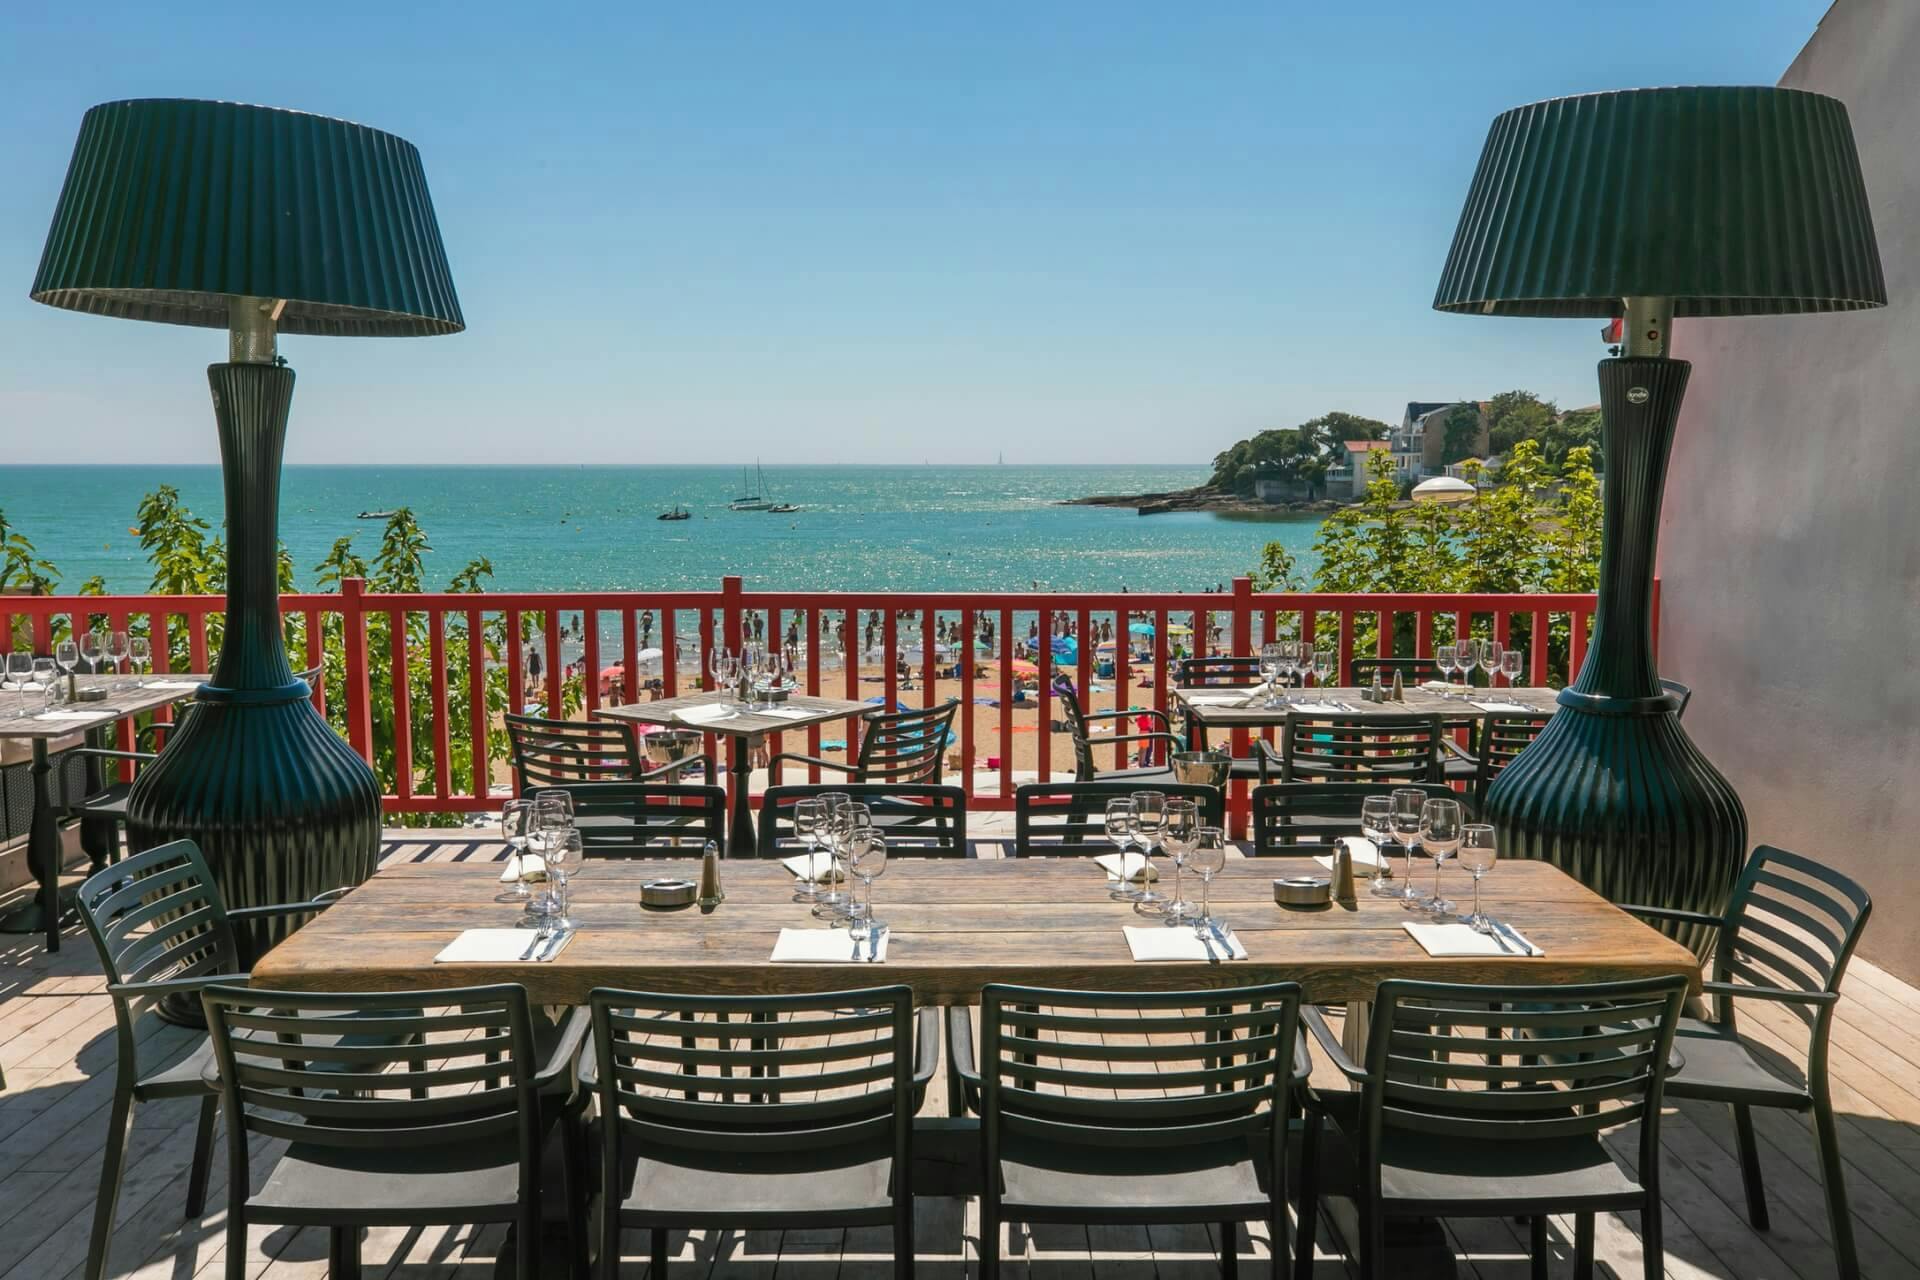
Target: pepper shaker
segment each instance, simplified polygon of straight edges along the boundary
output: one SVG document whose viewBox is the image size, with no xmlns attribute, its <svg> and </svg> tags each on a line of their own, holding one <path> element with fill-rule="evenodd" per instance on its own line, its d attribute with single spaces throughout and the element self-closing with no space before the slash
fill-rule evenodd
<svg viewBox="0 0 1920 1280">
<path fill-rule="evenodd" d="M 1392 701 L 1397 703 L 1404 702 L 1403 678 L 1401 672 L 1396 670 L 1393 677 L 1392 690 Z"/>
<path fill-rule="evenodd" d="M 1333 855 L 1331 895 L 1333 900 L 1344 906 L 1357 907 L 1357 894 L 1354 877 L 1352 855 L 1346 843 L 1342 841 L 1336 845 Z"/>
<path fill-rule="evenodd" d="M 705 844 L 697 897 L 698 905 L 703 912 L 711 911 L 726 899 L 721 883 L 719 866 L 720 851 L 717 843 L 710 840 Z"/>
</svg>

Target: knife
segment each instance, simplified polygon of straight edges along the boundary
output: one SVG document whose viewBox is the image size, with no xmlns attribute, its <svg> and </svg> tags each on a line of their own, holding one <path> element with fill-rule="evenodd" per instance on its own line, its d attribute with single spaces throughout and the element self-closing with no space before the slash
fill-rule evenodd
<svg viewBox="0 0 1920 1280">
<path fill-rule="evenodd" d="M 1503 921 L 1494 921 L 1493 925 L 1497 936 L 1503 936 L 1512 943 L 1515 950 L 1523 956 L 1533 956 L 1537 950 L 1533 945 L 1518 934 L 1510 925 Z"/>
<path fill-rule="evenodd" d="M 552 934 L 546 946 L 536 958 L 536 962 L 551 960 L 557 953 L 561 945 L 569 938 L 574 930 L 570 928 L 557 930 Z"/>
<path fill-rule="evenodd" d="M 1214 964 L 1220 963 L 1220 958 L 1215 954 L 1213 944 L 1209 937 L 1206 933 L 1198 933 L 1197 936 L 1201 942 L 1209 963 Z"/>
<path fill-rule="evenodd" d="M 549 935 L 543 929 L 535 932 L 534 936 L 519 958 L 522 961 L 532 960 L 546 939 Z"/>
<path fill-rule="evenodd" d="M 868 935 L 869 951 L 869 962 L 877 962 L 878 956 L 878 947 L 883 929 L 870 926 Z"/>
<path fill-rule="evenodd" d="M 1234 957 L 1233 947 L 1217 920 L 1210 920 L 1209 925 L 1212 935 L 1219 943 L 1226 958 L 1230 959 Z"/>
</svg>

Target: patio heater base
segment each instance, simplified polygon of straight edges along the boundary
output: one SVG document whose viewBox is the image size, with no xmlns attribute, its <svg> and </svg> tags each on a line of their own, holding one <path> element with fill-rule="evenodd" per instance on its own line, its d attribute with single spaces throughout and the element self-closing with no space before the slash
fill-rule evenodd
<svg viewBox="0 0 1920 1280">
<path fill-rule="evenodd" d="M 139 773 L 128 800 L 128 821 L 133 845 L 143 849 L 178 838 L 192 838 L 204 853 L 229 909 L 308 900 L 324 890 L 361 883 L 374 871 L 380 841 L 379 787 L 369 766 L 335 733 L 309 700 L 310 688 L 291 673 L 284 648 L 277 594 L 277 511 L 280 465 L 295 374 L 280 364 L 247 362 L 209 366 L 223 458 L 229 562 L 226 629 L 215 672 L 157 760 Z M 243 968 L 302 921 L 298 917 L 235 926 Z M 197 1003 L 162 1008 L 177 1020 L 197 1020 Z"/>
<path fill-rule="evenodd" d="M 1652 647 L 1652 585 L 1661 501 L 1671 442 L 1691 365 L 1661 356 L 1628 355 L 1599 364 L 1605 444 L 1604 541 L 1593 635 L 1577 679 L 1558 696 L 1561 708 L 1532 744 L 1497 777 L 1486 798 L 1487 819 L 1499 829 L 1503 856 L 1548 860 L 1612 901 L 1719 913 L 1747 853 L 1747 817 L 1732 787 L 1690 740 L 1680 725 L 1676 701 L 1659 683 Z M 1675 937 L 1700 952 L 1712 943 L 1703 929 L 1668 928 Z"/>
</svg>

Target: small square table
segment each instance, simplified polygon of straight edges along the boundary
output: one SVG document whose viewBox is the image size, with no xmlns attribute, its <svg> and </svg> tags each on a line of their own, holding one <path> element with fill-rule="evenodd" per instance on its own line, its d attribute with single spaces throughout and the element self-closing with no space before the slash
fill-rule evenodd
<svg viewBox="0 0 1920 1280">
<path fill-rule="evenodd" d="M 859 718 L 881 711 L 881 707 L 864 702 L 795 694 L 771 708 L 773 714 L 737 706 L 731 716 L 720 720 L 684 719 L 679 713 L 697 707 L 732 706 L 732 695 L 714 690 L 661 700 L 598 709 L 599 718 L 691 729 L 725 738 L 729 746 L 728 769 L 732 808 L 728 836 L 728 854 L 735 857 L 752 857 L 758 851 L 750 804 L 750 745 L 764 735 L 797 730 L 837 720 Z"/>
</svg>

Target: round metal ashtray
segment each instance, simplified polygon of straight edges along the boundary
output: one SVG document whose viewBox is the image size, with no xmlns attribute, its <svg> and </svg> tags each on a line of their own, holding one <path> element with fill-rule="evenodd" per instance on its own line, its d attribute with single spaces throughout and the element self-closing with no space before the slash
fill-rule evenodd
<svg viewBox="0 0 1920 1280">
<path fill-rule="evenodd" d="M 654 908 L 672 908 L 692 905 L 696 899 L 697 887 L 694 881 L 676 878 L 651 880 L 643 883 L 641 887 L 641 901 L 643 906 Z"/>
<path fill-rule="evenodd" d="M 1308 877 L 1275 878 L 1272 882 L 1275 903 L 1286 906 L 1306 906 L 1327 905 L 1331 899 L 1331 884 L 1330 880 Z"/>
<path fill-rule="evenodd" d="M 74 696 L 74 702 L 102 702 L 107 700 L 110 691 L 105 687 L 91 688 L 83 687 L 76 690 Z"/>
</svg>

